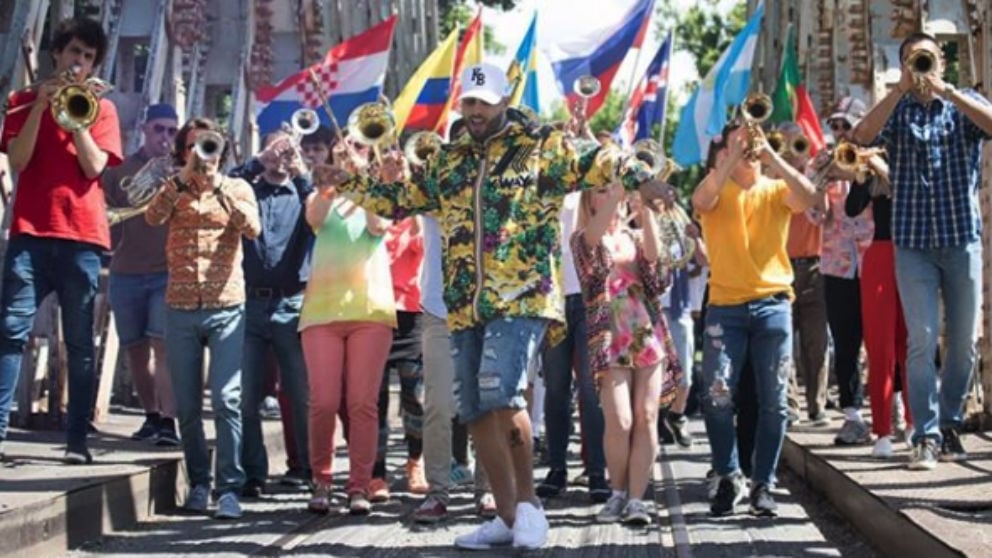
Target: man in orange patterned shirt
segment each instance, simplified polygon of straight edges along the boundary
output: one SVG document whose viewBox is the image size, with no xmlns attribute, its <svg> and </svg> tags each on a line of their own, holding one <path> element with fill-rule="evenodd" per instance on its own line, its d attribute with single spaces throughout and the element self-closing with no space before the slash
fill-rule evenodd
<svg viewBox="0 0 992 558">
<path fill-rule="evenodd" d="M 166 248 L 169 277 L 166 295 L 166 353 L 175 393 L 176 407 L 191 490 L 184 506 L 188 511 L 205 512 L 209 504 L 210 488 L 209 458 L 202 422 L 202 365 L 204 347 L 210 350 L 209 378 L 216 431 L 216 491 L 220 494 L 215 518 L 228 519 L 241 517 L 239 495 L 246 478 L 240 461 L 242 428 L 241 411 L 241 352 L 244 339 L 244 315 L 245 289 L 242 266 L 242 236 L 255 239 L 260 233 L 259 212 L 252 189 L 244 180 L 222 176 L 217 170 L 228 148 L 223 145 L 220 159 L 204 160 L 194 153 L 193 147 L 199 135 L 219 130 L 213 121 L 193 118 L 176 135 L 175 158 L 183 168 L 178 175 L 167 181 L 152 201 L 146 213 L 146 220 L 153 225 L 170 225 Z"/>
</svg>

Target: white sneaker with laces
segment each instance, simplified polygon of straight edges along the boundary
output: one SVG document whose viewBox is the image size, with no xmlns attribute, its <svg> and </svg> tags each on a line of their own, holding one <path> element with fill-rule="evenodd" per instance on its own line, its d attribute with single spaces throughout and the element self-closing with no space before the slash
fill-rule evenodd
<svg viewBox="0 0 992 558">
<path fill-rule="evenodd" d="M 543 510 L 528 502 L 519 502 L 516 507 L 516 515 L 513 530 L 513 546 L 517 548 L 536 549 L 540 548 L 546 543 L 549 528 L 549 524 Z"/>
<path fill-rule="evenodd" d="M 484 523 L 472 532 L 456 537 L 454 543 L 456 547 L 464 549 L 475 550 L 485 550 L 489 549 L 493 546 L 508 545 L 514 542 L 514 532 L 506 526 L 501 517 L 497 517 Z"/>
<path fill-rule="evenodd" d="M 623 516 L 623 512 L 627 503 L 625 496 L 618 493 L 613 493 L 604 505 L 602 509 L 597 513 L 596 520 L 601 523 L 613 523 L 619 521 Z"/>
<path fill-rule="evenodd" d="M 872 457 L 880 459 L 890 459 L 893 454 L 893 446 L 891 436 L 880 436 L 877 440 L 872 451 Z"/>
</svg>

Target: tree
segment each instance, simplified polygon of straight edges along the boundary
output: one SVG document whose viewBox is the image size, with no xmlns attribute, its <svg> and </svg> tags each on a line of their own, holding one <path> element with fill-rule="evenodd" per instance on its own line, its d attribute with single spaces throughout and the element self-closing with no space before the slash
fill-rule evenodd
<svg viewBox="0 0 992 558">
<path fill-rule="evenodd" d="M 442 36 L 446 36 L 457 26 L 466 27 L 475 15 L 475 8 L 469 6 L 465 0 L 438 0 L 439 11 L 442 15 L 440 25 Z M 490 54 L 501 55 L 506 51 L 506 46 L 497 40 L 490 26 L 483 25 L 483 33 L 485 49 Z M 478 0 L 477 4 L 505 11 L 513 9 L 517 0 Z"/>
</svg>

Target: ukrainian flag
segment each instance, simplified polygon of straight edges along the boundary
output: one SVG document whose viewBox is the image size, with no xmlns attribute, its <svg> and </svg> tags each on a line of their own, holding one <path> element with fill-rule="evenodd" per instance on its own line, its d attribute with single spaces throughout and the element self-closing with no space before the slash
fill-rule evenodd
<svg viewBox="0 0 992 558">
<path fill-rule="evenodd" d="M 531 108 L 538 113 L 540 109 L 538 94 L 538 86 L 536 73 L 537 59 L 536 32 L 537 16 L 535 12 L 529 27 L 507 72 L 507 77 L 513 88 L 510 97 L 510 106 L 516 106 L 523 105 Z"/>
<path fill-rule="evenodd" d="M 407 83 L 393 104 L 393 109 L 397 124 L 397 135 L 405 128 L 421 130 L 434 130 L 444 114 L 450 92 L 452 72 L 459 30 L 455 29 L 421 65 Z"/>
</svg>

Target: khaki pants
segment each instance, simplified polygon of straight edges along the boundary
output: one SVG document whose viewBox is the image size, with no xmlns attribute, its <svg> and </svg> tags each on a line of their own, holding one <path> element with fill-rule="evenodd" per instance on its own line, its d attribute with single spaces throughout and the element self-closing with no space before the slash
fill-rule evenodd
<svg viewBox="0 0 992 558">
<path fill-rule="evenodd" d="M 791 260 L 795 276 L 793 286 L 795 293 L 792 312 L 794 372 L 790 379 L 788 395 L 790 409 L 798 413 L 799 407 L 798 396 L 799 392 L 798 379 L 801 378 L 804 384 L 808 415 L 811 419 L 824 410 L 827 396 L 828 372 L 826 359 L 827 345 L 827 315 L 824 291 L 824 281 L 819 269 L 819 258 L 800 258 Z"/>
</svg>

